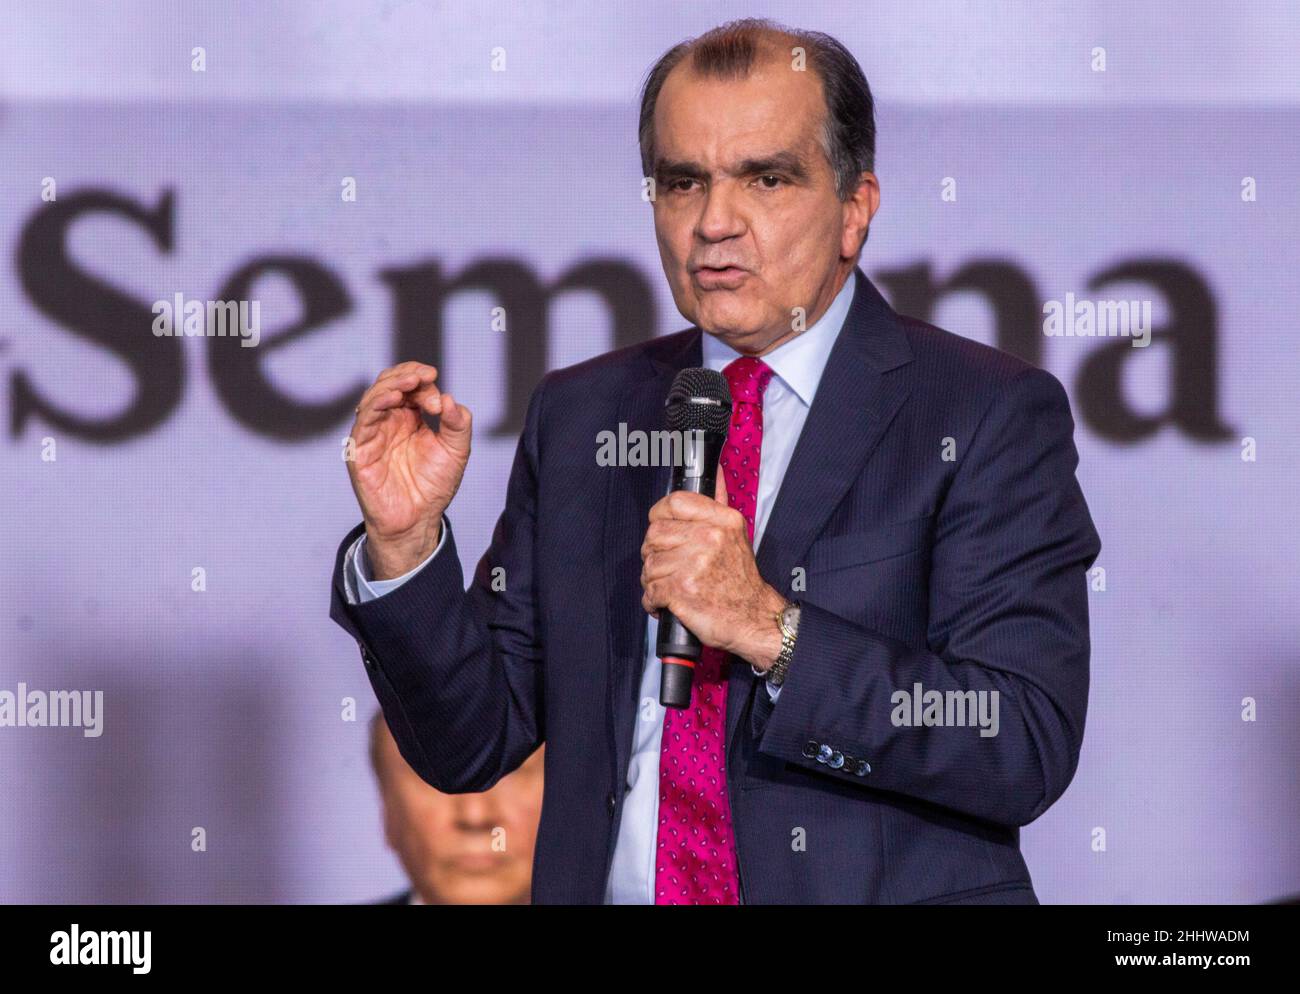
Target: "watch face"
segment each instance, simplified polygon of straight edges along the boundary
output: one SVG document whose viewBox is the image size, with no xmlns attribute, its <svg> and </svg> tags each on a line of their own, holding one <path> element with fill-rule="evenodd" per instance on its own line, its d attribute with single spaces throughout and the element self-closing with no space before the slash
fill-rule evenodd
<svg viewBox="0 0 1300 994">
<path fill-rule="evenodd" d="M 782 613 L 782 624 L 791 631 L 797 633 L 801 610 L 799 604 L 790 604 L 785 607 Z"/>
</svg>

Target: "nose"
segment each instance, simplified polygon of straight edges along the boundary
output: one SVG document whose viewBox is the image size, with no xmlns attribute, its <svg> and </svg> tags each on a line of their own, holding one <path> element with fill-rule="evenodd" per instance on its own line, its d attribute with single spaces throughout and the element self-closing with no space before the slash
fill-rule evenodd
<svg viewBox="0 0 1300 994">
<path fill-rule="evenodd" d="M 480 830 L 489 829 L 497 825 L 495 806 L 484 792 L 456 795 L 456 823 L 463 830 Z"/>
<path fill-rule="evenodd" d="M 696 236 L 703 241 L 713 243 L 740 236 L 745 230 L 745 220 L 738 209 L 737 196 L 732 184 L 727 182 L 712 184 L 704 200 L 702 210 L 696 226 Z"/>
</svg>

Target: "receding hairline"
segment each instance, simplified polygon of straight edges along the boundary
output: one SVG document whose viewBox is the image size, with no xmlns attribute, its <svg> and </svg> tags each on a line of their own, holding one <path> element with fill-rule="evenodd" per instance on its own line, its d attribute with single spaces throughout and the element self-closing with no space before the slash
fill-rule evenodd
<svg viewBox="0 0 1300 994">
<path fill-rule="evenodd" d="M 678 68 L 685 63 L 695 71 L 710 75 L 744 77 L 765 64 L 784 60 L 793 56 L 793 49 L 803 47 L 802 41 L 796 34 L 777 26 L 755 25 L 737 29 L 711 37 L 707 33 L 684 43 L 686 47 L 682 57 L 672 68 Z M 731 44 L 733 38 L 737 43 L 744 41 L 746 45 Z"/>
<path fill-rule="evenodd" d="M 680 69 L 685 69 L 680 79 L 692 77 L 699 81 L 737 82 L 751 79 L 765 70 L 787 66 L 786 51 L 776 39 L 786 39 L 798 47 L 799 38 L 782 31 L 764 28 L 767 37 L 756 41 L 754 57 L 743 65 L 736 65 L 719 70 L 708 68 L 702 70 L 695 65 L 694 53 L 688 51 L 666 73 L 656 95 L 654 115 L 658 114 L 662 101 L 663 92 Z M 815 145 L 829 162 L 821 136 L 830 112 L 824 81 L 816 68 L 810 65 L 808 74 L 816 81 L 820 118 L 813 122 L 811 136 Z M 652 115 L 651 122 L 652 176 L 657 172 L 662 156 Z M 774 149 L 768 155 L 798 154 L 794 148 Z M 687 44 L 693 45 L 701 39 L 694 39 Z"/>
<path fill-rule="evenodd" d="M 680 67 L 684 76 L 691 74 L 725 80 L 743 79 L 756 72 L 788 62 L 791 71 L 810 72 L 815 78 L 821 109 L 802 116 L 812 117 L 817 140 L 835 178 L 836 193 L 840 200 L 848 200 L 859 186 L 862 173 L 875 170 L 875 142 L 874 103 L 867 80 L 858 61 L 843 43 L 825 32 L 796 28 L 765 18 L 746 18 L 725 23 L 696 37 L 686 39 L 668 49 L 653 64 L 642 81 L 638 127 L 638 143 L 643 176 L 652 177 L 658 153 L 655 120 L 663 87 Z"/>
<path fill-rule="evenodd" d="M 701 81 L 741 81 L 750 79 L 768 69 L 786 67 L 791 73 L 795 71 L 790 62 L 792 50 L 803 45 L 796 36 L 777 29 L 757 29 L 751 57 L 742 58 L 740 51 L 719 60 L 716 54 L 709 56 L 711 49 L 705 42 L 713 44 L 707 35 L 683 43 L 685 49 L 664 74 L 656 94 L 655 107 L 656 113 L 663 90 L 681 69 L 683 78 L 692 76 Z M 827 112 L 825 83 L 818 68 L 810 62 L 805 72 L 816 80 L 823 112 Z M 777 38 L 790 43 L 789 47 L 779 44 Z M 707 59 L 702 66 L 701 59 Z"/>
</svg>

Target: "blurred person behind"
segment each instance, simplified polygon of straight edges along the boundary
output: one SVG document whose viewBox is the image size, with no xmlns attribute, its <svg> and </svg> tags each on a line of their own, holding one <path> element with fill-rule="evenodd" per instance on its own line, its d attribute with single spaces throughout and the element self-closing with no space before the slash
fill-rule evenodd
<svg viewBox="0 0 1300 994">
<path fill-rule="evenodd" d="M 533 855 L 542 799 L 543 747 L 536 750 L 522 766 L 485 792 L 451 795 L 440 792 L 420 778 L 401 755 L 381 711 L 370 722 L 370 758 L 379 785 L 386 840 L 405 870 L 412 888 L 380 903 L 393 904 L 525 904 L 530 902 Z"/>
</svg>

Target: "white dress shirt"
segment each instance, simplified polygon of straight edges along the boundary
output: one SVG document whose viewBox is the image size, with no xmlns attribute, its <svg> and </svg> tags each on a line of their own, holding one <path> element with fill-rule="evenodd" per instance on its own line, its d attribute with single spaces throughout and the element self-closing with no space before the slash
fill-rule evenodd
<svg viewBox="0 0 1300 994">
<path fill-rule="evenodd" d="M 764 421 L 753 545 L 757 549 L 832 348 L 849 312 L 857 277 L 852 272 L 824 315 L 807 330 L 761 358 L 775 372 L 763 397 Z M 623 809 L 605 896 L 606 904 L 653 904 L 659 796 L 658 781 L 664 709 L 659 703 L 660 664 L 655 654 L 657 619 L 652 616 L 647 621 L 646 651 Z M 364 533 L 345 554 L 344 587 L 351 603 L 363 603 L 396 589 L 422 569 L 441 550 L 447 532 L 445 528 L 437 548 L 425 561 L 401 577 L 383 581 L 368 579 L 368 562 L 357 553 L 364 548 Z M 702 365 L 719 372 L 741 354 L 707 333 L 702 340 Z M 779 699 L 779 688 L 766 687 L 774 702 Z"/>
</svg>

